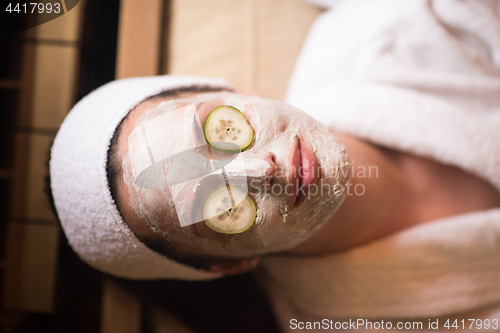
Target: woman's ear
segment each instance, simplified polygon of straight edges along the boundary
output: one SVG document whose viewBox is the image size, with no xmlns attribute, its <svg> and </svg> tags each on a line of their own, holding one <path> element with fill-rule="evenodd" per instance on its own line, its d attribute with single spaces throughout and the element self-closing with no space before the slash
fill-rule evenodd
<svg viewBox="0 0 500 333">
<path fill-rule="evenodd" d="M 211 265 L 208 270 L 215 273 L 222 273 L 226 275 L 235 275 L 245 273 L 250 271 L 256 268 L 259 264 L 261 260 L 260 255 L 255 257 L 247 258 L 235 261 L 227 262 L 223 262 Z"/>
</svg>

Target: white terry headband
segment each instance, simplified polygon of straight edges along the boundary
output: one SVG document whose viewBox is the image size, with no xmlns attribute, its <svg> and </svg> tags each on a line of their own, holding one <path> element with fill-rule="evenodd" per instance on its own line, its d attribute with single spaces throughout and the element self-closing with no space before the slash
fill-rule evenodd
<svg viewBox="0 0 500 333">
<path fill-rule="evenodd" d="M 164 91 L 193 86 L 207 86 L 215 88 L 232 88 L 225 80 L 200 77 L 167 76 L 142 77 L 113 81 L 93 91 L 74 106 L 60 127 L 51 150 L 50 168 L 51 186 L 55 205 L 62 227 L 73 250 L 88 264 L 101 271 L 120 277 L 134 279 L 165 279 L 204 280 L 216 278 L 221 275 L 195 269 L 186 265 L 178 263 L 146 247 L 134 234 L 122 218 L 112 198 L 106 172 L 107 157 L 110 141 L 117 127 L 133 108 L 146 99 Z"/>
</svg>

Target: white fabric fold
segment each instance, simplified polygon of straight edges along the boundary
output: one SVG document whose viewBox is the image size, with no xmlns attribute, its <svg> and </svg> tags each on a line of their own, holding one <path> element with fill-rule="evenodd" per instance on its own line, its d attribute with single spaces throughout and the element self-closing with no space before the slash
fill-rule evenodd
<svg viewBox="0 0 500 333">
<path fill-rule="evenodd" d="M 303 259 L 275 256 L 264 260 L 264 276 L 267 286 L 275 296 L 281 298 L 295 311 L 297 316 L 309 316 L 315 318 L 406 318 L 433 317 L 472 309 L 500 302 L 500 209 L 474 213 L 443 219 L 411 228 L 367 245 L 336 255 Z"/>
</svg>

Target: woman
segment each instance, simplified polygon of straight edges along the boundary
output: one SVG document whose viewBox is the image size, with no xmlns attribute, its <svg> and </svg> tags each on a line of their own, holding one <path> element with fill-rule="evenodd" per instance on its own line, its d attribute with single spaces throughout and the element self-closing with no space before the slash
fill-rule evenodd
<svg viewBox="0 0 500 333">
<path fill-rule="evenodd" d="M 390 1 L 364 4 L 363 10 L 353 2 L 343 2 L 318 20 L 310 34 L 291 81 L 288 101 L 306 110 L 329 129 L 287 105 L 233 92 L 224 81 L 189 77 L 156 77 L 119 81 L 98 89 L 76 105 L 63 125 L 53 147 L 51 165 L 52 187 L 59 216 L 71 245 L 83 259 L 99 269 L 122 277 L 203 279 L 253 270 L 266 255 L 260 275 L 273 300 L 284 330 L 292 329 L 291 318 L 313 321 L 323 318 L 369 318 L 430 317 L 468 310 L 500 301 L 498 292 L 483 293 L 478 286 L 498 291 L 496 261 L 499 196 L 498 162 L 497 69 L 496 56 L 482 56 L 495 53 L 495 30 L 479 45 L 472 36 L 486 30 L 460 26 L 459 15 L 465 15 L 469 21 L 484 14 L 493 15 L 488 2 L 474 3 L 416 1 L 403 5 Z M 261 215 L 246 232 L 230 235 L 212 231 L 192 210 L 200 210 L 203 203 L 195 196 L 201 180 L 190 180 L 182 166 L 160 169 L 165 188 L 141 186 L 137 180 L 146 167 L 144 155 L 149 163 L 201 145 L 203 137 L 195 134 L 213 109 L 228 104 L 240 110 L 255 134 L 249 147 L 241 147 L 249 194 Z M 154 124 L 163 113 L 190 114 L 168 130 L 176 136 L 152 134 L 153 142 L 147 141 L 149 130 L 141 138 L 142 124 Z M 174 192 L 174 177 L 182 178 L 185 185 L 179 193 Z M 473 274 L 479 257 L 484 261 L 479 278 Z M 235 169 L 228 164 L 229 181 L 237 181 Z M 290 185 L 291 193 L 272 191 Z"/>
</svg>

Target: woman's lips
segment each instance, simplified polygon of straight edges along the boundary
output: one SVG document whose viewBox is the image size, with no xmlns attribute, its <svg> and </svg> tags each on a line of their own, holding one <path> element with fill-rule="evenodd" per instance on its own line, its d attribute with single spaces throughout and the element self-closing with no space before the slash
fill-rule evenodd
<svg viewBox="0 0 500 333">
<path fill-rule="evenodd" d="M 300 181 L 299 186 L 302 187 L 307 188 L 316 181 L 316 162 L 314 154 L 310 148 L 306 144 L 302 139 L 299 139 L 300 158 L 301 162 L 300 171 L 299 173 L 300 177 Z"/>
<path fill-rule="evenodd" d="M 293 144 L 290 151 L 289 156 L 288 181 L 290 183 L 285 186 L 290 186 L 292 191 L 286 193 L 291 196 L 292 201 L 289 203 L 295 203 L 298 195 L 298 189 L 300 185 L 301 180 L 300 179 L 300 173 L 301 159 L 300 146 L 299 139 L 295 136 Z"/>
<path fill-rule="evenodd" d="M 316 162 L 314 154 L 302 139 L 296 137 L 289 156 L 289 161 L 288 180 L 293 190 L 292 202 L 296 205 L 303 201 L 310 185 L 316 182 Z"/>
</svg>

